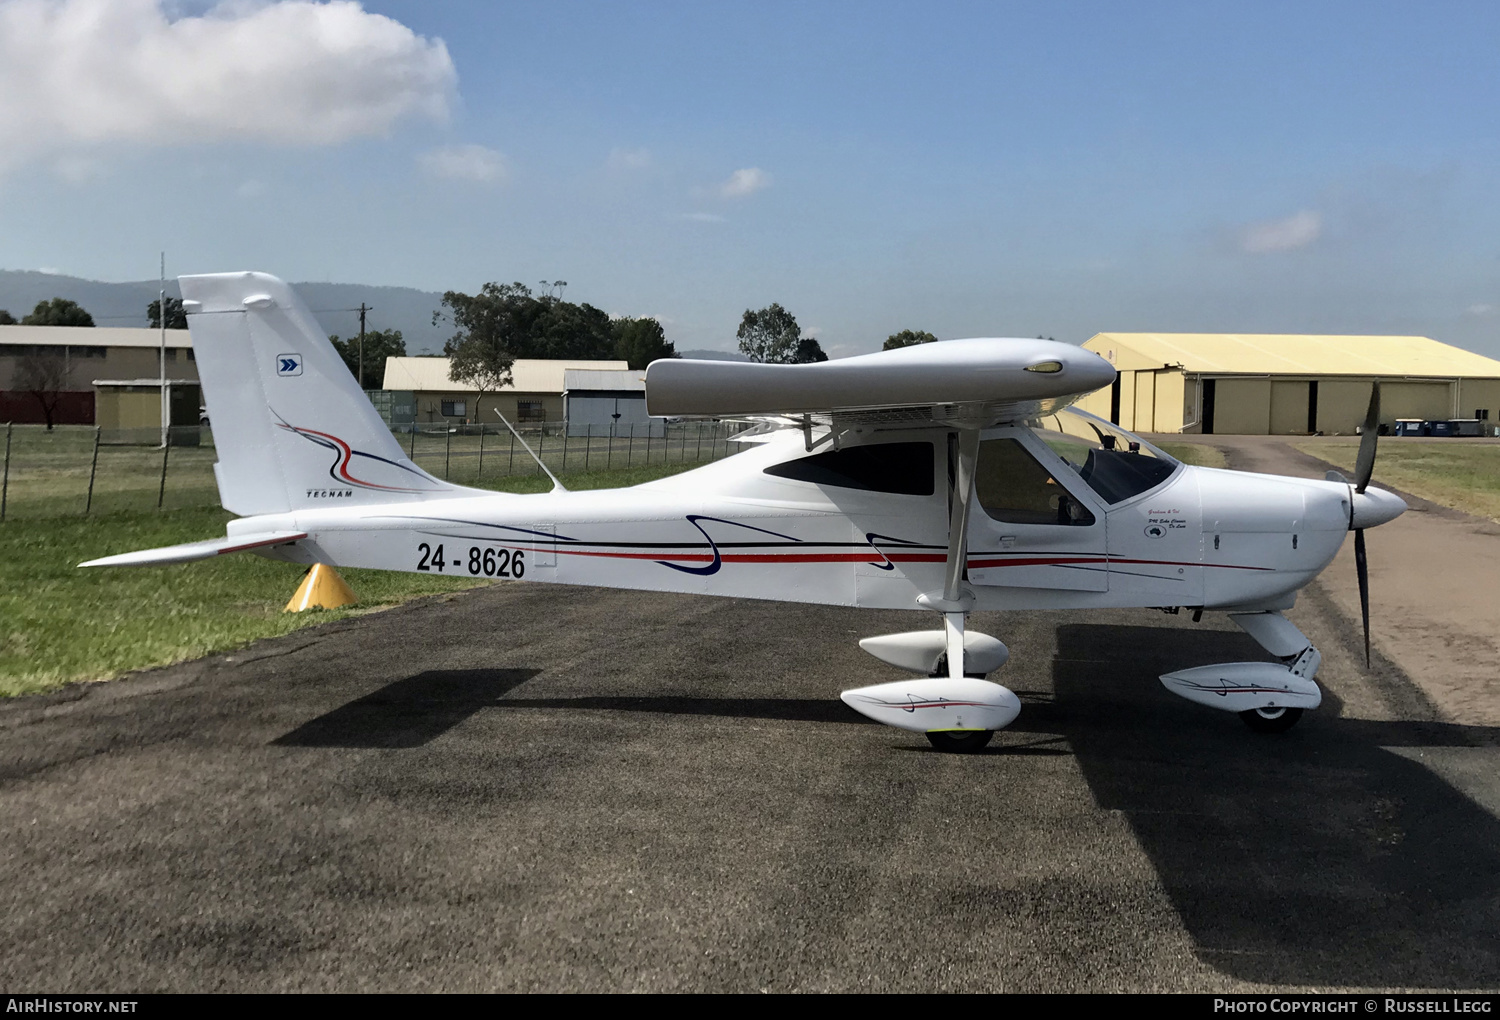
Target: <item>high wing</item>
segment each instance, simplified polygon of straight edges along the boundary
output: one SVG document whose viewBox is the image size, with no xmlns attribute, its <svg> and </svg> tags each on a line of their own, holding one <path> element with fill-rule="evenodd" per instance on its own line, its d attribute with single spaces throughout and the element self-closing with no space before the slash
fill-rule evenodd
<svg viewBox="0 0 1500 1020">
<path fill-rule="evenodd" d="M 1054 414 L 1083 395 L 1113 382 L 1116 372 L 1109 363 L 1089 350 L 1055 341 L 1008 338 L 978 338 L 931 343 L 810 365 L 785 365 L 670 359 L 651 363 L 646 378 L 648 414 L 677 417 L 816 416 L 839 424 L 888 423 L 909 428 L 929 424 L 949 426 L 961 421 L 975 428 Z"/>
</svg>

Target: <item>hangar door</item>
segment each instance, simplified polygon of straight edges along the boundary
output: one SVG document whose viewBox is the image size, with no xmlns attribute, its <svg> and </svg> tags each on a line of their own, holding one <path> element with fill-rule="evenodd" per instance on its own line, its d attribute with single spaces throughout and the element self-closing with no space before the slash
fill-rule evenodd
<svg viewBox="0 0 1500 1020">
<path fill-rule="evenodd" d="M 1418 418 L 1426 420 L 1446 420 L 1453 415 L 1451 384 L 1440 382 L 1381 382 L 1381 420 L 1387 422 L 1400 418 Z"/>
<path fill-rule="evenodd" d="M 1283 435 L 1309 432 L 1309 397 L 1310 385 L 1308 381 L 1292 381 L 1274 380 L 1271 385 L 1270 404 L 1270 434 Z"/>
</svg>

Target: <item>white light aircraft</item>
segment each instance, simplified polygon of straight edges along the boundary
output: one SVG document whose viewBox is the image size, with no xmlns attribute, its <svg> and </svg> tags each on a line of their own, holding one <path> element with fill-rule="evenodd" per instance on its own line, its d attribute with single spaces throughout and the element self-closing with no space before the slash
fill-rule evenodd
<svg viewBox="0 0 1500 1020">
<path fill-rule="evenodd" d="M 1068 405 L 1114 380 L 1115 369 L 1088 349 L 1029 338 L 952 340 L 805 366 L 674 360 L 654 361 L 646 375 L 648 409 L 655 416 L 755 419 L 739 454 L 672 477 L 624 489 L 518 495 L 463 488 L 432 476 L 408 459 L 294 291 L 264 273 L 183 276 L 181 288 L 219 457 L 215 470 L 223 506 L 236 515 L 224 538 L 97 559 L 81 566 L 165 565 L 243 551 L 295 562 L 937 613 L 939 628 L 865 638 L 860 647 L 917 677 L 847 690 L 841 698 L 858 712 L 954 751 L 977 750 L 1018 716 L 1016 694 L 986 678 L 1009 658 L 1003 642 L 964 626 L 972 611 L 1133 607 L 1223 611 L 1279 662 L 1236 662 L 1181 670 L 1161 677 L 1168 690 L 1206 706 L 1238 713 L 1256 731 L 1283 731 L 1320 703 L 1318 649 L 1282 614 L 1354 531 L 1368 656 L 1369 624 L 1363 529 L 1389 521 L 1407 508 L 1395 494 L 1367 487 L 1374 461 L 1379 393 L 1373 388 L 1355 479 L 1309 480 L 1186 466 L 1140 438 Z"/>
</svg>

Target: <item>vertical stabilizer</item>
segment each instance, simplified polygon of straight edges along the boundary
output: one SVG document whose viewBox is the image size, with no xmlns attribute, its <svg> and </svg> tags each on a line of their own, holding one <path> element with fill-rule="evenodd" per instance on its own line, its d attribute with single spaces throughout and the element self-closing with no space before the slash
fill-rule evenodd
<svg viewBox="0 0 1500 1020">
<path fill-rule="evenodd" d="M 280 279 L 257 272 L 180 277 L 181 291 L 218 456 L 215 469 L 223 507 L 239 515 L 276 513 L 314 506 L 418 500 L 456 495 L 462 491 L 424 472 L 408 459 L 298 295 Z"/>
</svg>

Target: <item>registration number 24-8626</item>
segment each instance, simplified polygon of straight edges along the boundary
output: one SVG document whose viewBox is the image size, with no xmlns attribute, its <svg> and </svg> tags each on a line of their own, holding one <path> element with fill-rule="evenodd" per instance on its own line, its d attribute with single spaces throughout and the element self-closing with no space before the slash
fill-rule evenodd
<svg viewBox="0 0 1500 1020">
<path fill-rule="evenodd" d="M 444 544 L 439 544 L 435 548 L 426 543 L 420 543 L 417 547 L 419 558 L 416 570 L 445 572 L 447 566 L 452 565 L 457 570 L 467 569 L 468 573 L 475 576 L 523 578 L 525 574 L 524 550 L 473 546 L 468 548 L 466 563 L 461 550 L 452 561 L 445 558 Z"/>
</svg>

